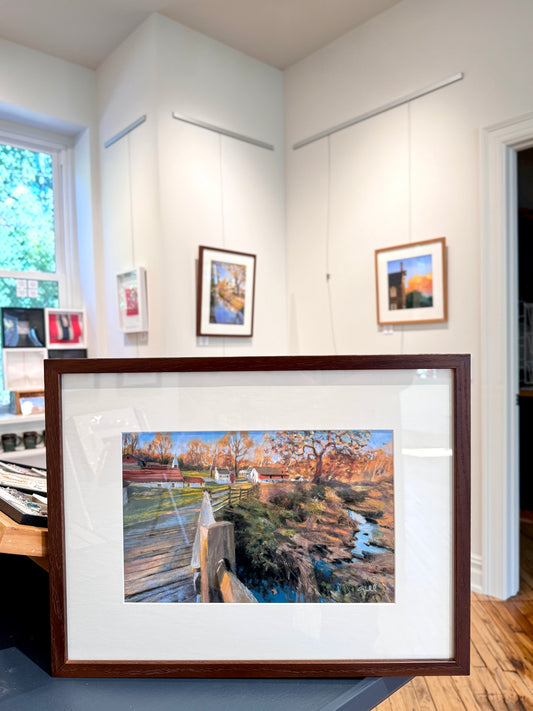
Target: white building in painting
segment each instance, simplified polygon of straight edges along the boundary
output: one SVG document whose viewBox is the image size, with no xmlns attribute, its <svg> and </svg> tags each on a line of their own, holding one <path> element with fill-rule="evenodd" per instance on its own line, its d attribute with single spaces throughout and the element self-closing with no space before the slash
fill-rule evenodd
<svg viewBox="0 0 533 711">
<path fill-rule="evenodd" d="M 215 481 L 220 484 L 230 484 L 234 482 L 234 476 L 233 472 L 229 469 L 225 468 L 221 468 L 215 467 L 215 471 L 214 476 Z"/>
</svg>

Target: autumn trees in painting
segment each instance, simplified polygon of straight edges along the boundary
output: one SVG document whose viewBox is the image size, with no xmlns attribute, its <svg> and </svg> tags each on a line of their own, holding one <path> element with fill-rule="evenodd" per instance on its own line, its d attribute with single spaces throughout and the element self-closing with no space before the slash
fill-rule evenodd
<svg viewBox="0 0 533 711">
<path fill-rule="evenodd" d="M 183 521 L 194 528 L 204 491 L 216 505 L 216 520 L 230 522 L 234 528 L 237 576 L 261 602 L 392 602 L 394 598 L 394 497 L 392 432 L 388 430 L 296 430 L 124 433 L 122 453 L 151 463 L 150 481 L 156 466 L 179 468 L 183 482 L 164 474 L 159 489 L 130 485 L 124 512 L 125 546 L 147 526 L 152 542 L 159 529 L 167 537 L 174 517 L 178 518 L 174 540 L 181 535 Z M 187 488 L 193 480 L 204 484 L 196 491 Z M 189 553 L 180 548 L 180 560 L 188 560 Z M 192 528 L 187 537 L 191 546 L 195 536 Z M 184 598 L 171 598 L 164 601 L 190 601 Z M 150 600 L 143 591 L 142 601 Z"/>
<path fill-rule="evenodd" d="M 216 467 L 231 469 L 236 477 L 243 468 L 253 466 L 276 467 L 288 473 L 291 477 L 319 484 L 324 479 L 353 480 L 378 458 L 383 458 L 383 448 L 376 445 L 378 434 L 363 430 L 295 430 L 291 431 L 243 431 L 183 433 L 158 432 L 152 433 L 124 433 L 123 438 L 123 453 L 138 456 L 147 461 L 168 464 L 177 456 L 180 468 L 184 470 L 194 470 L 208 476 Z"/>
<path fill-rule="evenodd" d="M 171 453 L 172 441 L 167 433 L 158 432 L 153 434 L 153 437 L 140 443 L 139 437 L 139 433 L 123 433 L 123 454 L 128 454 L 142 457 L 146 461 L 154 461 L 165 465 L 171 461 L 173 456 Z"/>
<path fill-rule="evenodd" d="M 313 483 L 317 484 L 321 483 L 324 469 L 324 459 L 330 454 L 330 458 L 335 465 L 335 472 L 340 473 L 339 466 L 342 461 L 350 467 L 365 460 L 363 449 L 370 436 L 368 432 L 349 430 L 320 430 L 316 431 L 300 431 L 276 432 L 272 443 L 273 449 L 287 466 L 295 465 L 307 471 L 311 469 Z M 334 473 L 329 469 L 330 476 Z"/>
<path fill-rule="evenodd" d="M 213 261 L 212 266 L 210 294 L 210 323 L 243 323 L 244 318 L 246 275 L 246 269 L 245 265 L 218 261 Z"/>
</svg>

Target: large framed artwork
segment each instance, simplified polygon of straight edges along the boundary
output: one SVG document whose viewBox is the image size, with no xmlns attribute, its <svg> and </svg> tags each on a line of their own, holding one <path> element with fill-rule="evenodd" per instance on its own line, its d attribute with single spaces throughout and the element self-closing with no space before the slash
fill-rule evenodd
<svg viewBox="0 0 533 711">
<path fill-rule="evenodd" d="M 47 360 L 45 366 L 53 673 L 60 676 L 321 677 L 468 673 L 470 576 L 469 507 L 469 356 L 459 355 L 406 356 Z"/>
<path fill-rule="evenodd" d="M 256 259 L 255 255 L 215 248 L 200 246 L 199 257 L 197 307 L 197 336 L 232 336 L 249 337 L 253 336 L 255 283 L 255 271 Z"/>
<path fill-rule="evenodd" d="M 444 236 L 441 238 L 376 250 L 375 255 L 377 310 L 378 325 L 396 324 L 411 324 L 447 321 L 447 311 L 446 244 Z"/>
</svg>

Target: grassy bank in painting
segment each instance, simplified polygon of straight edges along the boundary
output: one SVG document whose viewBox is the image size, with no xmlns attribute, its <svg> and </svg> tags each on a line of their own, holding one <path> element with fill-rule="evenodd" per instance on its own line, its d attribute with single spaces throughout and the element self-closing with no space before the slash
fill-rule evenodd
<svg viewBox="0 0 533 711">
<path fill-rule="evenodd" d="M 257 497 L 220 512 L 220 518 L 232 522 L 235 528 L 237 575 L 261 600 L 271 602 L 392 602 L 394 598 L 394 542 L 392 508 L 393 495 L 392 482 L 386 481 L 370 485 L 349 485 L 333 481 L 319 485 L 303 483 L 290 485 L 276 484 L 259 488 Z M 363 539 L 358 547 L 354 542 L 359 533 Z"/>
<path fill-rule="evenodd" d="M 125 601 L 181 602 L 196 601 L 198 569 L 192 569 L 193 548 L 202 501 L 206 495 L 217 520 L 232 523 L 235 540 L 236 575 L 260 602 L 394 602 L 394 517 L 392 431 L 335 430 L 329 431 L 172 432 L 126 433 L 123 437 Z"/>
</svg>

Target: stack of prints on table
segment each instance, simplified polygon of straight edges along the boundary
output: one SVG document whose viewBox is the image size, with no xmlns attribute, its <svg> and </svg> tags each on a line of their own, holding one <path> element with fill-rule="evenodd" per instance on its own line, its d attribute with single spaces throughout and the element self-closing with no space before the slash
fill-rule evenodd
<svg viewBox="0 0 533 711">
<path fill-rule="evenodd" d="M 10 462 L 0 461 L 0 511 L 6 514 L 16 522 L 21 524 L 45 527 L 47 526 L 46 470 L 23 465 L 14 464 Z"/>
</svg>

